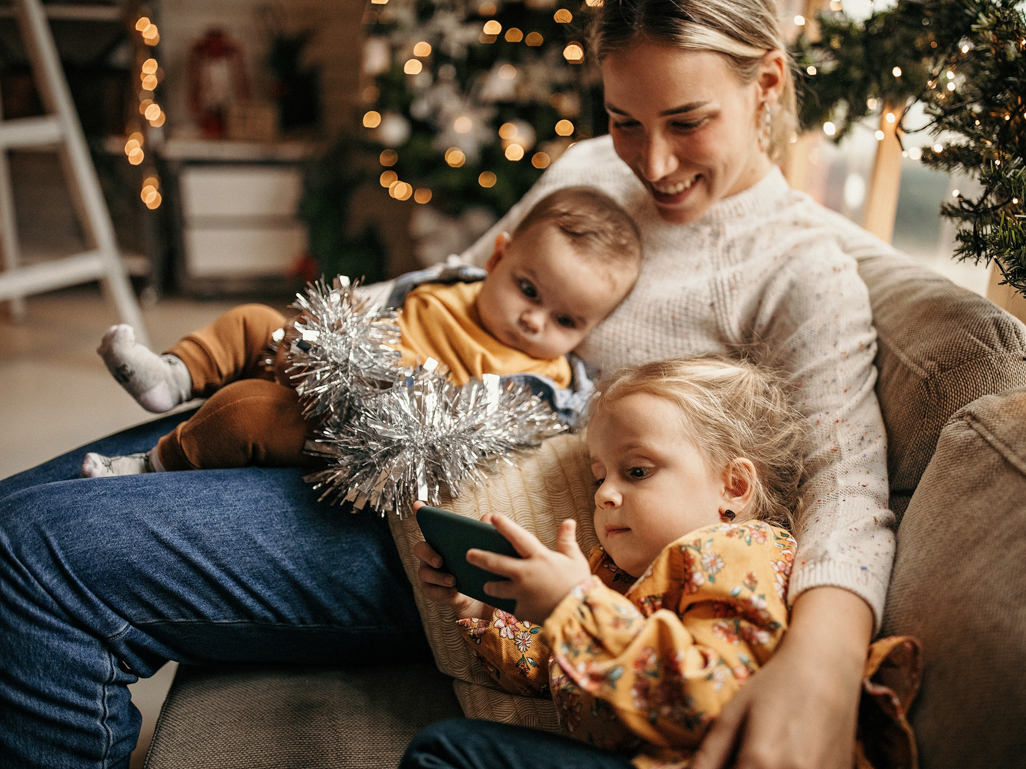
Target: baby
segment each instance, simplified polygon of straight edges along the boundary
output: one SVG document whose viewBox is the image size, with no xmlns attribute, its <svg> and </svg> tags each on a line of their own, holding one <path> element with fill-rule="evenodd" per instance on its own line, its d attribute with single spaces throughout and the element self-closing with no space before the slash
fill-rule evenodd
<svg viewBox="0 0 1026 769">
<path fill-rule="evenodd" d="M 685 767 L 722 708 L 777 649 L 789 624 L 786 594 L 797 545 L 786 529 L 801 505 L 799 491 L 805 446 L 805 420 L 790 404 L 786 389 L 774 375 L 749 364 L 710 358 L 658 362 L 622 371 L 600 385 L 587 428 L 586 443 L 596 484 L 593 526 L 600 543 L 586 560 L 575 539 L 575 520 L 562 523 L 555 552 L 502 515 L 486 516 L 524 557 L 516 559 L 478 550 L 467 551 L 467 561 L 508 579 L 486 584 L 487 594 L 516 600 L 516 617 L 457 592 L 436 553 L 422 541 L 415 546 L 424 596 L 453 605 L 468 642 L 499 686 L 515 694 L 552 697 L 564 735 L 629 757 L 637 767 Z M 459 726 L 437 725 L 413 742 L 401 767 L 465 766 L 458 737 L 479 728 L 476 721 Z M 907 751 L 912 736 L 903 717 L 906 700 L 887 713 L 870 712 L 862 736 Z M 869 659 L 877 666 L 891 653 L 910 665 L 917 647 L 912 639 L 886 639 L 875 644 Z M 507 738 L 500 728 L 482 727 L 469 746 Z"/>
<path fill-rule="evenodd" d="M 456 272 L 452 283 L 429 282 L 392 295 L 390 306 L 402 307 L 399 315 L 401 364 L 411 366 L 432 358 L 445 365 L 456 385 L 486 374 L 535 376 L 553 394 L 585 387 L 583 367 L 572 368 L 567 355 L 629 294 L 641 270 L 641 241 L 636 225 L 615 201 L 590 187 L 561 188 L 536 203 L 511 234 L 500 233 L 483 272 L 465 268 Z M 317 424 L 303 417 L 299 397 L 284 376 L 279 383 L 264 362 L 271 335 L 287 321 L 279 312 L 261 305 L 243 305 L 221 316 L 209 326 L 184 338 L 161 356 L 136 343 L 131 326 L 117 325 L 108 330 L 98 350 L 115 379 L 147 410 L 161 413 L 197 396 L 209 398 L 194 415 L 165 436 L 148 452 L 120 457 L 86 454 L 82 474 L 91 477 L 139 474 L 146 472 L 239 467 L 251 464 L 266 466 L 309 466 L 315 461 L 303 451 Z"/>
</svg>

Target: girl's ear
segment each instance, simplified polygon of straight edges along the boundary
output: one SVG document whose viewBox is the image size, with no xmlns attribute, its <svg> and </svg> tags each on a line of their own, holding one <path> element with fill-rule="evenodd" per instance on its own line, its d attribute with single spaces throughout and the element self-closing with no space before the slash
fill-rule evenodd
<svg viewBox="0 0 1026 769">
<path fill-rule="evenodd" d="M 741 456 L 730 461 L 724 471 L 723 479 L 722 502 L 724 509 L 734 511 L 743 519 L 756 494 L 757 484 L 757 474 L 754 464 L 748 459 Z"/>
<path fill-rule="evenodd" d="M 784 90 L 786 79 L 787 61 L 783 52 L 779 50 L 771 50 L 764 55 L 756 77 L 758 96 L 758 103 L 767 102 L 771 105 L 776 105 Z"/>
<path fill-rule="evenodd" d="M 491 255 L 485 264 L 484 268 L 487 272 L 491 272 L 498 264 L 505 255 L 507 247 L 511 241 L 511 236 L 506 232 L 502 232 L 497 235 L 493 251 Z"/>
</svg>

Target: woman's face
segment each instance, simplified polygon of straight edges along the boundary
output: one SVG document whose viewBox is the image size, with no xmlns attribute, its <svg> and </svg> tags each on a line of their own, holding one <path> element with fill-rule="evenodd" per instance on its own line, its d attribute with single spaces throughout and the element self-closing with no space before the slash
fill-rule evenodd
<svg viewBox="0 0 1026 769">
<path fill-rule="evenodd" d="M 685 224 L 699 219 L 715 202 L 751 187 L 771 169 L 767 154 L 759 149 L 758 128 L 761 102 L 767 99 L 775 103 L 782 85 L 783 69 L 772 63 L 777 57 L 769 53 L 755 81 L 743 86 L 723 55 L 712 52 L 689 52 L 667 45 L 645 42 L 608 54 L 602 63 L 606 110 L 616 151 L 651 193 L 661 217 L 667 222 Z"/>
</svg>

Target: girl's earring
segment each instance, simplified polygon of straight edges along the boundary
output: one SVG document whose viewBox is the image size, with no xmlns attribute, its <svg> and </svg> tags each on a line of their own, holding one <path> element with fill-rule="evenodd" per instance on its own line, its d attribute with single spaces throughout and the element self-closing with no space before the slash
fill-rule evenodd
<svg viewBox="0 0 1026 769">
<path fill-rule="evenodd" d="M 734 520 L 736 516 L 735 512 L 729 509 L 720 513 L 720 517 L 726 522 L 730 522 Z"/>
<path fill-rule="evenodd" d="M 758 144 L 760 152 L 768 152 L 770 147 L 772 128 L 772 116 L 769 102 L 765 100 L 762 104 L 758 137 Z"/>
</svg>

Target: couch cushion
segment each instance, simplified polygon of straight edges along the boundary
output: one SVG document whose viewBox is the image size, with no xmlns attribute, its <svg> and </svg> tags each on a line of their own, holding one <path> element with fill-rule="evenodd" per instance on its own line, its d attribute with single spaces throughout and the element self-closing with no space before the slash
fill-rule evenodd
<svg viewBox="0 0 1026 769">
<path fill-rule="evenodd" d="M 1026 680 L 1022 670 L 1026 649 L 1026 388 L 981 398 L 959 412 L 943 430 L 934 457 L 908 507 L 897 536 L 897 553 L 883 624 L 884 634 L 912 634 L 923 643 L 925 666 L 921 691 L 911 710 L 911 721 L 918 739 L 922 769 L 959 769 L 1022 766 L 1026 760 Z"/>
<path fill-rule="evenodd" d="M 954 412 L 983 395 L 1026 385 L 1026 326 L 990 301 L 955 285 L 942 276 L 895 252 L 891 255 L 863 258 L 858 269 L 869 290 L 879 346 L 876 362 L 879 373 L 877 391 L 887 431 L 891 505 L 899 521 L 935 449 L 941 429 Z"/>
<path fill-rule="evenodd" d="M 198 667 L 181 665 L 161 714 L 146 760 L 146 769 L 279 769 L 283 767 L 332 767 L 336 769 L 393 769 L 416 732 L 433 721 L 461 715 L 449 680 L 427 663 L 409 665 L 339 669 L 250 666 Z"/>
</svg>

